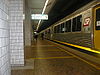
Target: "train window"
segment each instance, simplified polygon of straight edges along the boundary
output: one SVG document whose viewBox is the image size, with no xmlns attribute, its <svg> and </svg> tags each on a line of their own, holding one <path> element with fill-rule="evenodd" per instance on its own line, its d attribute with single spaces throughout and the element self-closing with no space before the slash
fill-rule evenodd
<svg viewBox="0 0 100 75">
<path fill-rule="evenodd" d="M 81 31 L 82 20 L 80 19 L 82 19 L 82 15 L 81 15 L 77 17 L 77 27 L 76 31 Z"/>
<path fill-rule="evenodd" d="M 58 25 L 57 28 L 57 33 L 60 33 L 60 25 Z"/>
<path fill-rule="evenodd" d="M 58 25 L 58 33 L 61 33 L 61 25 Z"/>
<path fill-rule="evenodd" d="M 55 28 L 55 33 L 57 33 L 57 25 Z"/>
<path fill-rule="evenodd" d="M 57 24 L 56 29 L 56 33 L 59 33 L 59 28 Z"/>
<path fill-rule="evenodd" d="M 51 29 L 49 29 L 49 33 L 51 33 Z"/>
<path fill-rule="evenodd" d="M 62 23 L 61 26 L 61 33 L 64 33 L 64 23 Z"/>
<path fill-rule="evenodd" d="M 96 10 L 96 30 L 100 30 L 100 8 Z"/>
<path fill-rule="evenodd" d="M 82 15 L 79 16 L 74 18 L 73 17 L 72 29 L 73 32 L 77 31 L 81 31 L 81 27 L 82 23 L 81 18 L 82 20 Z"/>
<path fill-rule="evenodd" d="M 75 32 L 77 28 L 77 18 L 73 18 L 72 27 L 72 31 Z"/>
<path fill-rule="evenodd" d="M 50 34 L 50 28 L 48 31 L 48 34 Z"/>
<path fill-rule="evenodd" d="M 47 31 L 45 31 L 45 34 L 47 34 Z"/>
<path fill-rule="evenodd" d="M 55 26 L 54 29 L 54 33 L 57 33 L 57 26 Z"/>
<path fill-rule="evenodd" d="M 57 33 L 57 26 L 55 26 L 55 33 Z"/>
<path fill-rule="evenodd" d="M 56 33 L 56 25 L 54 28 L 54 33 Z"/>
<path fill-rule="evenodd" d="M 61 24 L 60 27 L 60 33 L 62 33 L 62 25 L 64 24 Z"/>
<path fill-rule="evenodd" d="M 70 20 L 66 22 L 65 28 L 65 32 L 71 32 L 71 20 Z"/>
<path fill-rule="evenodd" d="M 59 24 L 57 27 L 57 33 L 59 33 Z"/>
<path fill-rule="evenodd" d="M 68 26 L 67 28 L 68 24 L 67 26 L 68 22 L 67 24 L 68 21 L 66 21 L 65 26 L 65 32 L 68 32 Z"/>
</svg>

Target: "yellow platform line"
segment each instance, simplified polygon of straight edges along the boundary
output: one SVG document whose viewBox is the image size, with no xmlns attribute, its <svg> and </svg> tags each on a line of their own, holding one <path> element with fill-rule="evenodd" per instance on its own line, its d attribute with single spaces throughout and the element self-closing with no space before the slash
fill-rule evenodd
<svg viewBox="0 0 100 75">
<path fill-rule="evenodd" d="M 72 56 L 67 56 L 65 57 L 53 57 L 41 58 L 30 58 L 33 59 L 57 59 L 68 58 L 75 58 Z"/>
<path fill-rule="evenodd" d="M 47 51 L 45 52 L 49 51 L 47 52 L 52 51 L 56 51 L 61 52 L 61 50 L 33 50 L 34 52 L 37 51 L 35 52 L 40 51 L 45 51 L 43 52 Z"/>
<path fill-rule="evenodd" d="M 100 70 L 100 67 L 95 65 L 95 64 L 92 63 L 85 60 L 80 57 L 69 52 L 59 47 L 58 48 L 67 53 L 73 56 L 73 57 L 77 57 L 76 58 L 81 60 L 92 66 L 97 69 Z"/>
<path fill-rule="evenodd" d="M 33 46 L 33 45 L 30 47 L 51 47 L 55 45 L 43 45 Z"/>
<path fill-rule="evenodd" d="M 93 49 L 81 46 L 68 43 L 59 41 L 58 40 L 54 40 L 54 41 L 64 44 L 78 48 L 92 52 L 99 54 L 100 54 L 100 51 L 93 50 Z"/>
</svg>

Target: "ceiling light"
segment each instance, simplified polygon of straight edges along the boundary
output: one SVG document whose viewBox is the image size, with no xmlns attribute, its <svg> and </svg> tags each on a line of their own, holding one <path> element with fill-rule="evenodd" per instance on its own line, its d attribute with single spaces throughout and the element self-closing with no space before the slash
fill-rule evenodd
<svg viewBox="0 0 100 75">
<path fill-rule="evenodd" d="M 43 15 L 44 13 L 46 8 L 49 1 L 50 0 L 46 0 L 42 13 Z M 37 27 L 37 31 L 38 29 L 40 24 L 42 20 L 39 20 Z"/>
</svg>

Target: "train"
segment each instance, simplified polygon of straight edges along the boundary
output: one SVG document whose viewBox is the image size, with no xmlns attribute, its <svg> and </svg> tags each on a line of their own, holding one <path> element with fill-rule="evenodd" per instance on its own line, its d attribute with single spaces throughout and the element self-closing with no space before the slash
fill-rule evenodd
<svg viewBox="0 0 100 75">
<path fill-rule="evenodd" d="M 90 55 L 92 53 L 97 55 L 98 57 L 100 54 L 100 0 L 95 0 L 91 2 L 80 8 L 74 12 L 60 20 L 55 23 L 46 29 L 40 32 L 41 34 L 42 32 L 45 36 L 45 39 L 47 39 L 55 42 L 58 43 L 69 46 L 83 50 L 83 52 L 89 53 L 90 51 Z M 98 58 L 100 58 L 99 56 Z"/>
</svg>

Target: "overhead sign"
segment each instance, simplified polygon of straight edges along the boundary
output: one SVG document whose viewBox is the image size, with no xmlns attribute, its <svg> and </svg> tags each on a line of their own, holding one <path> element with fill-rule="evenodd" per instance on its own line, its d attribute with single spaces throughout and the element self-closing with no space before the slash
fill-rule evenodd
<svg viewBox="0 0 100 75">
<path fill-rule="evenodd" d="M 48 20 L 48 15 L 44 14 L 32 14 L 31 16 L 32 20 Z"/>
</svg>

